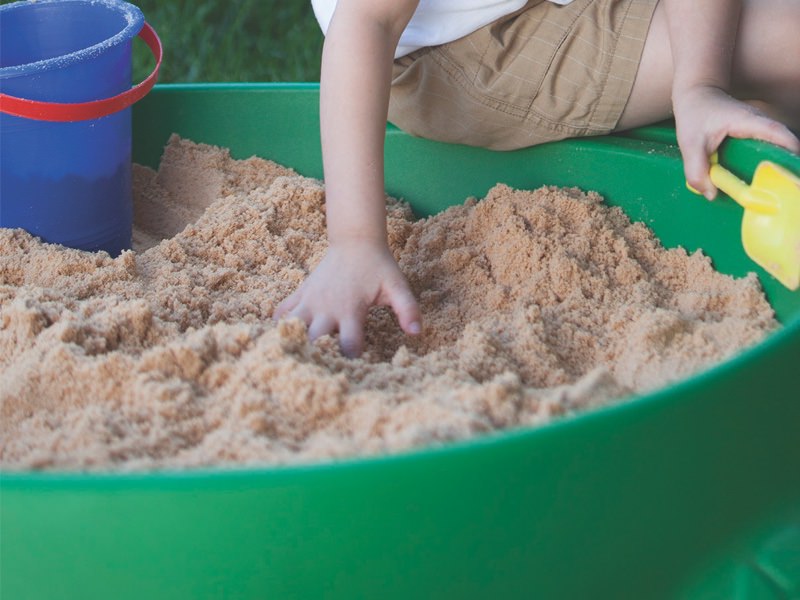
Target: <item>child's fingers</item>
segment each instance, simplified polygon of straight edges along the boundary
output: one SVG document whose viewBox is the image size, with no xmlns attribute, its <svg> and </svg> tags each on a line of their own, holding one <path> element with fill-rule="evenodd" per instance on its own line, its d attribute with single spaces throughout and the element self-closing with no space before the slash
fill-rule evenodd
<svg viewBox="0 0 800 600">
<path fill-rule="evenodd" d="M 739 121 L 728 129 L 724 134 L 734 138 L 751 139 L 756 139 L 774 144 L 796 153 L 800 153 L 800 141 L 786 126 L 766 116 L 755 114 Z M 718 149 L 716 144 L 707 141 L 705 145 L 699 143 L 691 144 L 685 144 L 686 148 L 682 148 L 685 175 L 687 183 L 711 201 L 716 196 L 717 191 L 711 180 L 709 174 L 710 163 L 708 157 Z"/>
<path fill-rule="evenodd" d="M 698 148 L 684 149 L 683 154 L 684 172 L 687 183 L 693 188 L 705 196 L 708 200 L 712 200 L 716 197 L 717 191 L 710 178 L 709 172 L 710 168 L 709 155 L 715 150 L 707 151 L 703 145 Z"/>
<path fill-rule="evenodd" d="M 278 304 L 273 313 L 273 319 L 277 321 L 284 317 L 290 312 L 299 304 L 300 298 L 299 290 L 297 290 L 291 294 Z"/>
<path fill-rule="evenodd" d="M 308 328 L 308 337 L 310 341 L 314 341 L 320 337 L 334 333 L 337 328 L 336 320 L 326 315 L 316 315 L 313 318 L 311 323 Z"/>
<path fill-rule="evenodd" d="M 355 358 L 361 355 L 363 348 L 364 341 L 363 324 L 363 319 L 359 318 L 346 318 L 341 321 L 339 325 L 340 348 L 343 354 L 349 358 Z"/>
<path fill-rule="evenodd" d="M 420 311 L 418 303 L 416 299 L 405 282 L 397 282 L 387 289 L 387 304 L 389 304 L 396 314 L 401 327 L 407 334 L 414 335 L 419 334 L 422 328 Z"/>
<path fill-rule="evenodd" d="M 790 129 L 781 123 L 763 115 L 753 115 L 751 119 L 737 123 L 728 134 L 732 137 L 741 138 L 750 138 L 762 140 L 782 147 L 795 153 L 800 153 L 800 140 L 792 133 Z"/>
</svg>

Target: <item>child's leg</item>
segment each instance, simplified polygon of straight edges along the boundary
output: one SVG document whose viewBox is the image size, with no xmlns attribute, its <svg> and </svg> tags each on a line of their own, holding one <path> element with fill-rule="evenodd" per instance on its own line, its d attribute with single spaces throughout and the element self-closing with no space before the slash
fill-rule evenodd
<svg viewBox="0 0 800 600">
<path fill-rule="evenodd" d="M 739 99 L 767 103 L 771 114 L 791 127 L 800 130 L 800 0 L 744 0 L 733 60 L 732 94 Z M 672 62 L 665 9 L 661 0 L 655 11 L 632 92 L 616 129 L 625 129 L 658 121 L 671 115 Z"/>
<path fill-rule="evenodd" d="M 764 101 L 772 107 L 779 119 L 791 127 L 800 130 L 800 3 L 796 0 L 751 0 L 744 3 L 739 36 L 740 43 L 734 56 L 733 84 L 735 94 L 742 99 Z"/>
</svg>

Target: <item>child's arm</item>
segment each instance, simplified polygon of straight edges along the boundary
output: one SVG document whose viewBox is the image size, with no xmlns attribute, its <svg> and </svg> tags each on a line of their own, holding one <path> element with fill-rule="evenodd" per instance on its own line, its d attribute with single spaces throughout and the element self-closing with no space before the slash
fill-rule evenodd
<svg viewBox="0 0 800 600">
<path fill-rule="evenodd" d="M 741 0 L 665 0 L 673 65 L 672 99 L 678 139 L 683 157 L 687 181 L 711 199 L 717 193 L 708 175 L 710 155 L 715 151 L 726 136 L 761 139 L 780 145 L 796 152 L 800 151 L 800 143 L 787 127 L 768 117 L 750 105 L 732 98 L 729 94 L 737 31 L 741 9 Z"/>
<path fill-rule="evenodd" d="M 327 32 L 323 50 L 320 95 L 321 135 L 326 192 L 326 211 L 329 247 L 322 261 L 299 288 L 276 308 L 275 317 L 299 317 L 308 324 L 310 340 L 338 330 L 342 351 L 351 357 L 360 354 L 363 346 L 363 329 L 367 311 L 372 305 L 388 305 L 393 308 L 404 331 L 417 334 L 421 328 L 418 304 L 390 251 L 387 241 L 383 150 L 393 58 L 399 38 L 420 0 L 340 0 Z"/>
</svg>

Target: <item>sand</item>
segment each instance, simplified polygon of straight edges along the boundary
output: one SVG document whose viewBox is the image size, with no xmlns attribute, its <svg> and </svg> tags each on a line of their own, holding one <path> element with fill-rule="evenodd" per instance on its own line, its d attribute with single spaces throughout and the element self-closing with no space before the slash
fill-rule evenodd
<svg viewBox="0 0 800 600">
<path fill-rule="evenodd" d="M 426 328 L 417 339 L 404 336 L 389 310 L 377 307 L 368 315 L 366 353 L 357 360 L 341 356 L 334 336 L 309 343 L 302 322 L 272 322 L 276 304 L 297 287 L 326 251 L 323 184 L 263 159 L 233 160 L 226 150 L 172 137 L 157 171 L 136 165 L 134 250 L 113 258 L 44 244 L 21 230 L 0 230 L 0 464 L 3 469 L 128 470 L 298 463 L 403 451 L 511 428 L 536 426 L 645 393 L 706 368 L 755 343 L 778 326 L 754 274 L 738 280 L 715 272 L 706 255 L 663 248 L 644 225 L 630 222 L 620 210 L 606 206 L 597 194 L 549 187 L 527 192 L 498 184 L 479 202 L 473 199 L 428 219 L 414 220 L 405 203 L 386 199 L 391 247 L 421 304 Z"/>
</svg>

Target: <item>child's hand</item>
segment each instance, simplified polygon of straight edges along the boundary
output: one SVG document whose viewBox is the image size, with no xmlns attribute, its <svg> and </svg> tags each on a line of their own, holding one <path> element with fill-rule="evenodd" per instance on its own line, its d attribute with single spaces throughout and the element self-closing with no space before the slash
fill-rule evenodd
<svg viewBox="0 0 800 600">
<path fill-rule="evenodd" d="M 737 138 L 753 138 L 773 143 L 796 153 L 800 151 L 800 142 L 785 125 L 770 118 L 755 107 L 735 99 L 717 87 L 699 85 L 674 94 L 673 105 L 678 141 L 682 153 L 686 180 L 693 187 L 705 195 L 709 200 L 715 197 L 717 191 L 709 177 L 709 158 L 717 149 L 726 136 Z"/>
<path fill-rule="evenodd" d="M 364 325 L 368 309 L 375 305 L 391 306 L 398 318 L 401 328 L 408 334 L 418 334 L 421 330 L 419 306 L 387 245 L 381 242 L 357 240 L 347 241 L 330 245 L 322 261 L 299 288 L 282 302 L 275 311 L 274 318 L 298 317 L 308 325 L 309 337 L 312 341 L 324 335 L 339 331 L 341 352 L 350 358 L 361 354 L 364 341 Z"/>
</svg>

